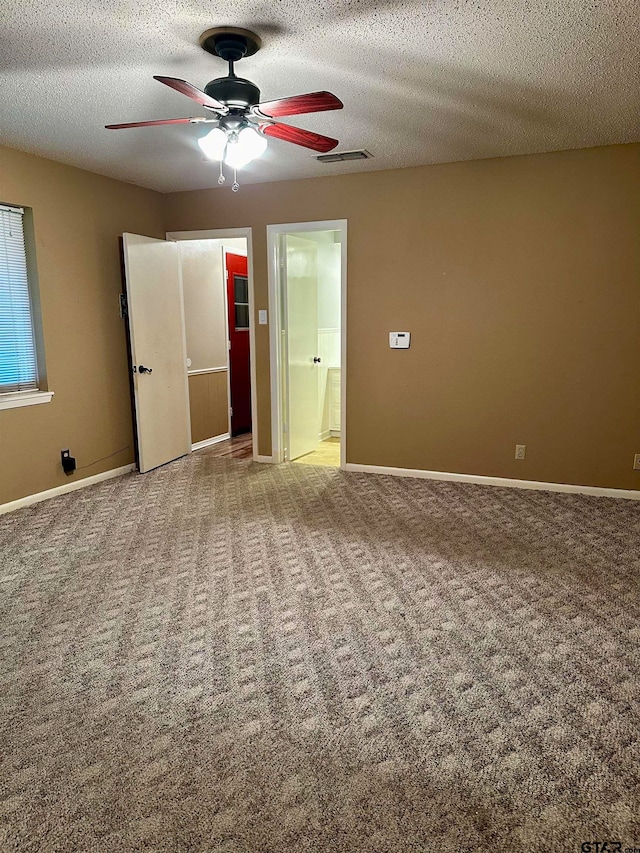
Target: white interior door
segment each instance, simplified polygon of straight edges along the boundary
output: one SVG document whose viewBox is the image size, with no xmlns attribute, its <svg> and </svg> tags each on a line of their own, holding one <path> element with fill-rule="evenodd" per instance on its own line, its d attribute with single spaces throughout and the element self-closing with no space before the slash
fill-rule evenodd
<svg viewBox="0 0 640 853">
<path fill-rule="evenodd" d="M 190 452 L 191 442 L 186 360 L 184 313 L 180 261 L 175 243 L 132 234 L 123 234 L 123 241 L 132 362 L 139 462 L 140 473 L 148 471 Z"/>
<path fill-rule="evenodd" d="M 286 235 L 284 239 L 286 251 L 286 308 L 288 388 L 288 407 L 289 459 L 293 460 L 317 449 L 319 439 L 318 366 L 314 360 L 318 355 L 318 275 L 317 244 L 313 241 L 292 235 Z"/>
</svg>

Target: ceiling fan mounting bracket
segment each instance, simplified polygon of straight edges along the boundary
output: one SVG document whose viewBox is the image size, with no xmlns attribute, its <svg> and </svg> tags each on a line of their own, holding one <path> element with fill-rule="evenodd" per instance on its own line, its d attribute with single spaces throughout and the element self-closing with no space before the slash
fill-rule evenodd
<svg viewBox="0 0 640 853">
<path fill-rule="evenodd" d="M 245 57 L 255 54 L 262 47 L 262 42 L 259 36 L 248 30 L 231 27 L 216 27 L 203 32 L 199 39 L 200 46 L 207 52 L 222 59 L 227 62 L 236 62 Z"/>
</svg>

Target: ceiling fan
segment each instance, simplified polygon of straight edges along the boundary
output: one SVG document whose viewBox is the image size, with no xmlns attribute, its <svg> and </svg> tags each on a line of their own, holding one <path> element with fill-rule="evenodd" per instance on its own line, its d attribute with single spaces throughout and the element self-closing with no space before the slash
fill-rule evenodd
<svg viewBox="0 0 640 853">
<path fill-rule="evenodd" d="M 342 108 L 343 104 L 334 94 L 322 91 L 264 102 L 260 102 L 260 90 L 254 83 L 235 74 L 234 64 L 244 57 L 253 55 L 261 48 L 261 39 L 250 31 L 238 28 L 221 27 L 208 30 L 201 35 L 199 43 L 204 50 L 224 60 L 229 66 L 228 76 L 210 81 L 202 91 L 186 81 L 174 77 L 154 76 L 156 80 L 191 98 L 216 117 L 205 116 L 107 125 L 106 129 L 117 129 L 178 124 L 215 124 L 214 128 L 197 142 L 207 158 L 220 161 L 219 185 L 224 183 L 223 162 L 234 169 L 233 191 L 238 191 L 237 170 L 263 153 L 267 144 L 266 137 L 272 137 L 324 153 L 338 146 L 339 140 L 273 120 L 280 117 L 298 115 Z"/>
</svg>

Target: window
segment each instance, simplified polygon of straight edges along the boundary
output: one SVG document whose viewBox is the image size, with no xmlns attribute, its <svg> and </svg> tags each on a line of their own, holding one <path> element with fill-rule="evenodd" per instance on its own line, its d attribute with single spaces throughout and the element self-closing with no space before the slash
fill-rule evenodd
<svg viewBox="0 0 640 853">
<path fill-rule="evenodd" d="M 39 393 L 38 360 L 34 322 L 32 292 L 30 287 L 24 224 L 25 208 L 0 204 L 0 409 L 37 402 L 47 402 L 53 395 L 49 392 Z"/>
<path fill-rule="evenodd" d="M 234 273 L 234 293 L 235 323 L 236 331 L 241 330 L 245 330 L 249 328 L 249 312 L 248 289 L 248 277 Z"/>
</svg>

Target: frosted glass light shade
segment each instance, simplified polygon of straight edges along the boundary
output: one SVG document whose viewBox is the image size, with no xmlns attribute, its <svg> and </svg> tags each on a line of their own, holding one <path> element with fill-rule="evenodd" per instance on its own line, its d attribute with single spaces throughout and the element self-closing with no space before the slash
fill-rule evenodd
<svg viewBox="0 0 640 853">
<path fill-rule="evenodd" d="M 213 160 L 222 160 L 224 155 L 225 148 L 227 144 L 227 135 L 223 129 L 216 127 L 203 137 L 198 139 L 198 143 L 205 156 Z"/>
<path fill-rule="evenodd" d="M 225 163 L 236 168 L 241 168 L 251 161 L 262 155 L 266 149 L 267 145 L 267 141 L 265 137 L 252 128 L 246 127 L 239 132 L 237 141 L 229 141 L 225 158 Z"/>
</svg>

